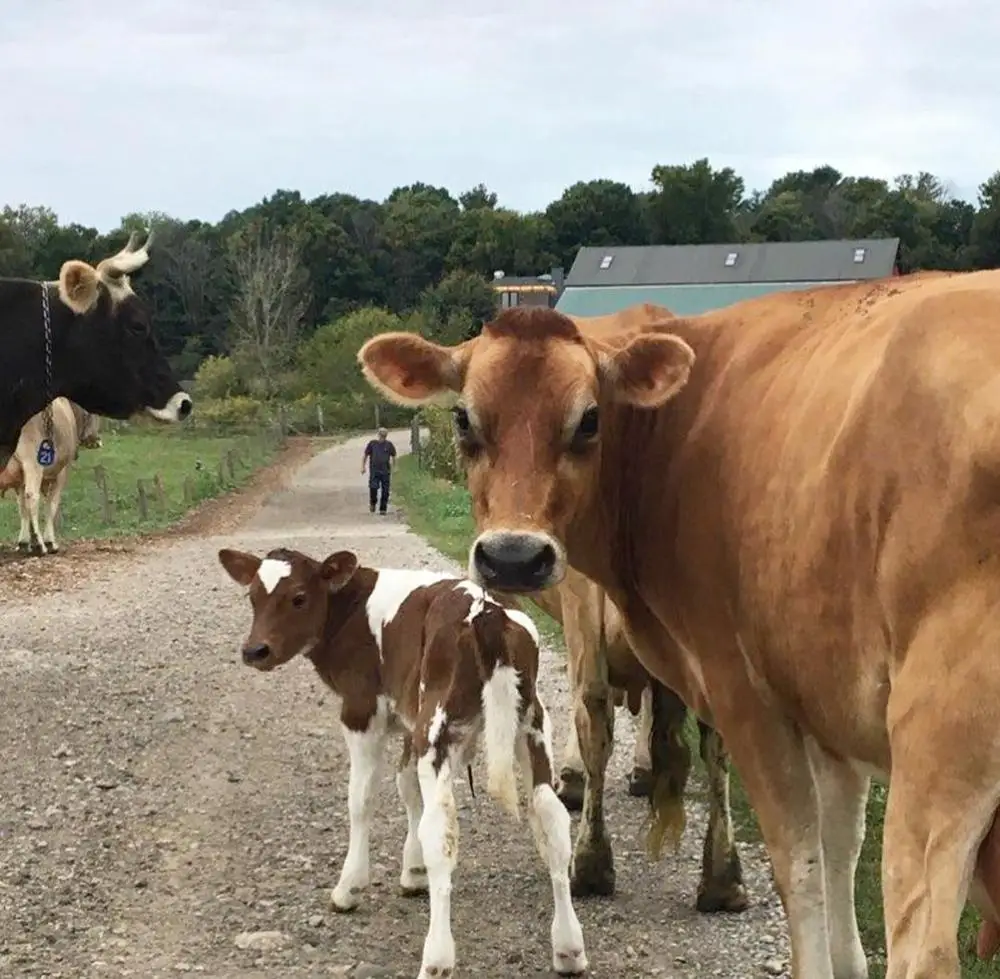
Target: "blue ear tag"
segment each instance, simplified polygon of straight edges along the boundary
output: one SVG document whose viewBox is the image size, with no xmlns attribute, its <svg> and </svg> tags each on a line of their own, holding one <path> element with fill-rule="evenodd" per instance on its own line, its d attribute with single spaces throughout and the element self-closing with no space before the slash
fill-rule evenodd
<svg viewBox="0 0 1000 979">
<path fill-rule="evenodd" d="M 55 462 L 55 451 L 52 441 L 46 438 L 40 442 L 37 454 L 37 460 L 39 464 L 44 467 L 49 467 Z"/>
</svg>

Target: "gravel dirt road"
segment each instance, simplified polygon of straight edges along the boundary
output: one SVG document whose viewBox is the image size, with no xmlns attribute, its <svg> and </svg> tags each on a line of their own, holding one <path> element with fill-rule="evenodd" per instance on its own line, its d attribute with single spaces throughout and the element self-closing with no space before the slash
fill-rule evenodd
<svg viewBox="0 0 1000 979">
<path fill-rule="evenodd" d="M 305 661 L 264 676 L 241 666 L 237 649 L 249 624 L 249 605 L 215 560 L 219 546 L 239 546 L 259 552 L 286 544 L 320 556 L 347 546 L 375 565 L 455 569 L 397 517 L 370 516 L 359 462 L 364 439 L 354 439 L 316 455 L 251 515 L 245 503 L 219 536 L 205 520 L 197 532 L 144 544 L 129 554 L 88 555 L 74 574 L 72 554 L 54 559 L 70 569 L 47 591 L 0 594 L 0 977 L 172 977 L 188 972 L 221 979 L 416 976 L 427 922 L 427 900 L 400 897 L 396 887 L 406 820 L 391 777 L 396 749 L 382 770 L 372 851 L 373 887 L 353 915 L 332 914 L 327 901 L 347 848 L 346 751 L 323 688 Z M 760 848 L 742 849 L 752 908 L 737 916 L 699 916 L 693 909 L 705 820 L 696 802 L 679 852 L 652 866 L 643 851 L 645 802 L 629 798 L 623 787 L 632 749 L 632 722 L 620 713 L 607 805 L 617 864 L 617 896 L 577 901 L 593 977 L 782 975 L 787 959 L 784 919 Z M 452 904 L 459 976 L 526 977 L 550 972 L 551 888 L 524 821 L 517 826 L 463 780 L 456 787 L 462 836 Z M 545 650 L 539 687 L 555 721 L 557 746 L 564 738 L 566 679 L 560 657 Z"/>
</svg>

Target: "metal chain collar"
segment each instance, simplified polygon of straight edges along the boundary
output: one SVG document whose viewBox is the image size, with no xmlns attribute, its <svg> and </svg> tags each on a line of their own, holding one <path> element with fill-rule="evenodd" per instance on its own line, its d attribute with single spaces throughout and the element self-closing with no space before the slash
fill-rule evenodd
<svg viewBox="0 0 1000 979">
<path fill-rule="evenodd" d="M 46 282 L 42 282 L 42 303 L 45 369 L 45 394 L 46 404 L 43 412 L 45 440 L 49 443 L 51 455 L 51 461 L 46 463 L 42 457 L 42 446 L 39 450 L 39 462 L 44 466 L 51 466 L 55 461 L 55 451 L 53 439 L 54 426 L 52 402 L 52 335 L 49 287 Z"/>
</svg>

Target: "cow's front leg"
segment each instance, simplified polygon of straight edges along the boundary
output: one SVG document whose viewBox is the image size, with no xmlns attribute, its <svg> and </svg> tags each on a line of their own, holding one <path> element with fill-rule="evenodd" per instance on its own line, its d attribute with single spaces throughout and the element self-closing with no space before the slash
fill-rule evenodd
<svg viewBox="0 0 1000 979">
<path fill-rule="evenodd" d="M 707 913 L 724 911 L 739 912 L 748 908 L 748 898 L 735 841 L 730 804 L 730 778 L 728 757 L 720 735 L 711 727 L 699 721 L 700 753 L 706 769 L 709 797 L 709 819 L 704 843 L 702 873 L 696 900 L 697 910 Z"/>
<path fill-rule="evenodd" d="M 614 704 L 604 665 L 604 676 L 592 676 L 578 696 L 575 718 L 586 777 L 581 818 L 574 853 L 572 883 L 572 892 L 575 896 L 594 895 L 611 896 L 615 888 L 615 872 L 612 848 L 607 832 L 603 808 L 606 768 L 613 749 Z"/>
<path fill-rule="evenodd" d="M 396 779 L 397 789 L 406 809 L 408 826 L 403 848 L 400 886 L 404 896 L 413 896 L 427 892 L 428 887 L 427 874 L 419 834 L 419 829 L 423 811 L 423 805 L 416 761 L 412 753 L 410 736 L 404 738 L 404 746 Z"/>
<path fill-rule="evenodd" d="M 348 851 L 339 880 L 331 895 L 332 908 L 341 913 L 356 908 L 360 893 L 369 885 L 370 834 L 374 786 L 386 736 L 386 726 L 381 716 L 377 715 L 370 719 L 367 729 L 359 731 L 344 726 L 343 731 L 350 758 L 350 770 L 348 794 L 348 804 L 350 823 Z"/>
</svg>

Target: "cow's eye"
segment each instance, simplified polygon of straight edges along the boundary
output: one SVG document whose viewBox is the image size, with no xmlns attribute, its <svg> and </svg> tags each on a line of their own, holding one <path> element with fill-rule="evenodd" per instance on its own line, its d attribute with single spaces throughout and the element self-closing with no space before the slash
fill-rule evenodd
<svg viewBox="0 0 1000 979">
<path fill-rule="evenodd" d="M 578 424 L 571 443 L 571 448 L 575 451 L 584 451 L 591 444 L 598 434 L 599 430 L 599 410 L 597 406 L 591 406 L 584 411 Z"/>
<path fill-rule="evenodd" d="M 292 602 L 293 607 L 298 608 L 302 608 L 306 603 L 306 596 L 302 593 L 298 593 L 293 597 Z"/>
</svg>

